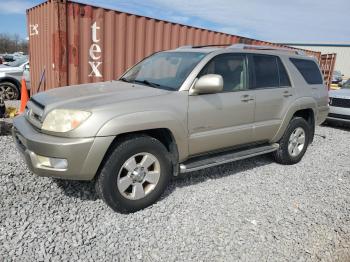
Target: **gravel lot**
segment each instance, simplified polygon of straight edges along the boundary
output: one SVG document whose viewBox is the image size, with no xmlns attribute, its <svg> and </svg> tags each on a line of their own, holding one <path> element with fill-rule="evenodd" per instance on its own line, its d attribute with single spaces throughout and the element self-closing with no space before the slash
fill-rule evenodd
<svg viewBox="0 0 350 262">
<path fill-rule="evenodd" d="M 142 261 L 214 261 L 350 261 L 350 129 L 326 127 L 317 127 L 315 140 L 300 163 L 293 166 L 283 166 L 273 163 L 269 156 L 258 157 L 176 177 L 161 200 L 147 209 L 128 215 L 114 213 L 96 196 L 92 183 L 84 182 L 70 182 L 38 177 L 30 173 L 20 158 L 10 136 L 0 136 L 1 155 L 0 162 L 0 261 L 69 260 L 94 261 L 99 260 Z"/>
</svg>

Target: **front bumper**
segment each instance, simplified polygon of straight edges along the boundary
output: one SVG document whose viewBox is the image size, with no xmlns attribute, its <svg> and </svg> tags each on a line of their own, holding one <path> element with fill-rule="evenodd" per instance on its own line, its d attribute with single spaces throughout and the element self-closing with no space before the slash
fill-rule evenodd
<svg viewBox="0 0 350 262">
<path fill-rule="evenodd" d="M 23 156 L 27 165 L 32 172 L 40 176 L 45 176 L 76 180 L 89 180 L 93 179 L 108 148 L 114 138 L 113 136 L 103 137 L 77 138 L 66 138 L 47 135 L 39 132 L 21 115 L 14 119 L 12 134 L 16 145 L 18 149 Z M 67 168 L 61 169 L 49 167 L 41 165 L 38 156 L 63 159 L 67 160 Z"/>
<path fill-rule="evenodd" d="M 346 123 L 350 123 L 350 108 L 347 108 L 330 106 L 330 111 L 327 117 L 327 120 L 330 121 L 334 121 Z"/>
</svg>

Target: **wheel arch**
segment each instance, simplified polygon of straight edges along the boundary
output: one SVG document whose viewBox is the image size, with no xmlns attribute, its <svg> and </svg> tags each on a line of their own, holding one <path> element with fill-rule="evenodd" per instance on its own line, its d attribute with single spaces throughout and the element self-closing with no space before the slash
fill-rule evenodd
<svg viewBox="0 0 350 262">
<path fill-rule="evenodd" d="M 138 136 L 146 135 L 154 138 L 160 141 L 166 148 L 170 154 L 172 164 L 173 168 L 173 174 L 176 176 L 178 173 L 178 168 L 177 168 L 179 160 L 179 156 L 178 147 L 174 136 L 170 129 L 166 128 L 155 128 L 153 129 L 149 129 L 133 131 L 118 134 L 111 143 L 108 148 L 100 164 L 95 176 L 98 174 L 106 161 L 108 157 L 118 145 L 124 141 L 132 138 Z"/>
<path fill-rule="evenodd" d="M 310 126 L 310 139 L 309 143 L 311 144 L 313 142 L 315 130 L 315 115 L 314 110 L 310 108 L 305 108 L 307 109 L 302 109 L 297 111 L 294 113 L 292 118 L 295 117 L 299 117 L 303 118 L 307 121 Z"/>
<path fill-rule="evenodd" d="M 4 77 L 0 79 L 0 83 L 7 82 L 9 82 L 15 85 L 20 92 L 21 85 L 20 81 L 15 78 L 9 77 Z"/>
<path fill-rule="evenodd" d="M 280 140 L 288 126 L 288 125 L 292 118 L 298 116 L 298 117 L 302 117 L 310 124 L 311 128 L 311 132 L 312 136 L 311 135 L 310 143 L 312 142 L 314 134 L 315 126 L 315 120 L 317 116 L 317 110 L 316 112 L 317 105 L 315 100 L 310 97 L 304 97 L 295 101 L 288 109 L 283 119 L 279 129 L 276 134 L 274 138 L 273 137 L 272 142 L 276 142 Z"/>
</svg>

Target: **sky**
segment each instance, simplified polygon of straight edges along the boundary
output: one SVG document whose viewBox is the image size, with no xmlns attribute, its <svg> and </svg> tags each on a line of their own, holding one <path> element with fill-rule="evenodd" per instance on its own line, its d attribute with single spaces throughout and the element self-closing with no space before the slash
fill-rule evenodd
<svg viewBox="0 0 350 262">
<path fill-rule="evenodd" d="M 132 0 L 79 0 L 79 2 L 90 4 L 169 21 L 213 30 L 262 40 L 283 43 L 321 43 L 350 42 L 350 24 L 349 20 L 350 0 L 228 0 Z M 0 0 L 0 33 L 18 34 L 23 38 L 27 37 L 25 10 L 44 1 L 40 0 Z"/>
</svg>

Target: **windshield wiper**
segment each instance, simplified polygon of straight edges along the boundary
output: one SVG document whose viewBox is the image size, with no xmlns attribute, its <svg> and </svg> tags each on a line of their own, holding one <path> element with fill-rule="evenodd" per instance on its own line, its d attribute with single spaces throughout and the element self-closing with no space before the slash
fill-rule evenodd
<svg viewBox="0 0 350 262">
<path fill-rule="evenodd" d="M 123 77 L 124 78 L 120 78 L 119 81 L 128 82 L 130 82 L 128 79 Z"/>
<path fill-rule="evenodd" d="M 156 88 L 160 87 L 160 85 L 156 83 L 151 82 L 147 80 L 134 80 L 134 82 L 148 85 L 149 86 Z"/>
</svg>

